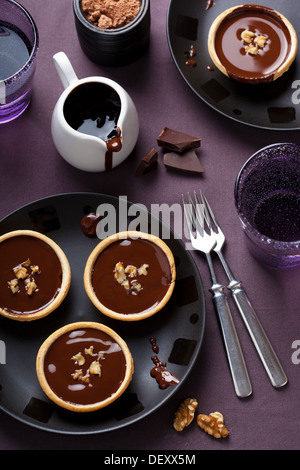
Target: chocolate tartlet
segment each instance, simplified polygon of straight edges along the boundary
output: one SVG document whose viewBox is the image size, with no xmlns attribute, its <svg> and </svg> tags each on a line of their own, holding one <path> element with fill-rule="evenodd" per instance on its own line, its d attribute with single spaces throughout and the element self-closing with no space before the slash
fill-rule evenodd
<svg viewBox="0 0 300 470">
<path fill-rule="evenodd" d="M 27 230 L 18 230 L 4 234 L 0 238 L 0 258 L 1 262 L 0 279 L 0 314 L 11 319 L 19 321 L 29 321 L 39 319 L 46 316 L 52 312 L 62 303 L 68 292 L 71 280 L 71 270 L 66 256 L 60 247 L 50 238 L 38 232 Z"/>
<path fill-rule="evenodd" d="M 298 44 L 296 33 L 291 23 L 280 13 L 268 7 L 257 5 L 239 5 L 228 9 L 219 15 L 212 24 L 208 36 L 208 48 L 211 59 L 219 70 L 228 77 L 240 82 L 250 84 L 256 84 L 272 82 L 280 77 L 289 69 L 295 58 Z"/>
<path fill-rule="evenodd" d="M 39 382 L 43 390 L 52 401 L 61 407 L 76 412 L 91 412 L 107 406 L 121 396 L 127 388 L 131 380 L 134 369 L 132 356 L 126 343 L 116 332 L 104 325 L 93 322 L 79 322 L 67 325 L 57 330 L 48 337 L 41 346 L 38 352 L 36 362 L 36 370 Z"/>
<path fill-rule="evenodd" d="M 134 231 L 125 231 L 112 236 L 108 237 L 98 244 L 89 257 L 86 264 L 84 275 L 84 283 L 87 294 L 97 309 L 107 316 L 124 321 L 133 321 L 145 319 L 153 315 L 162 309 L 170 299 L 174 288 L 176 275 L 174 258 L 170 249 L 160 238 L 146 233 Z"/>
</svg>

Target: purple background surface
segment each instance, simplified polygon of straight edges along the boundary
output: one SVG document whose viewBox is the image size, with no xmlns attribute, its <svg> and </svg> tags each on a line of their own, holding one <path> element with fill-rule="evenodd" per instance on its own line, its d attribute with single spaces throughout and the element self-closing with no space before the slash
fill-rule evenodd
<svg viewBox="0 0 300 470">
<path fill-rule="evenodd" d="M 27 426 L 0 411 L 0 449 L 89 449 L 118 450 L 127 449 L 168 450 L 299 449 L 299 406 L 300 366 L 292 362 L 292 341 L 300 340 L 299 313 L 299 297 L 300 269 L 277 271 L 261 266 L 247 251 L 234 207 L 233 192 L 236 175 L 245 160 L 261 147 L 280 141 L 299 141 L 299 132 L 279 132 L 255 129 L 230 120 L 213 110 L 195 96 L 182 79 L 170 55 L 166 35 L 167 0 L 154 0 L 151 4 L 151 42 L 149 50 L 137 62 L 121 68 L 108 68 L 92 63 L 82 52 L 75 31 L 71 0 L 63 1 L 21 0 L 34 18 L 40 32 L 40 47 L 32 103 L 21 118 L 0 127 L 0 219 L 19 207 L 43 197 L 70 192 L 97 192 L 117 196 L 125 194 L 130 202 L 145 204 L 151 210 L 151 204 L 172 204 L 181 202 L 181 194 L 201 187 L 209 200 L 227 236 L 226 256 L 237 278 L 241 279 L 285 369 L 289 379 L 288 386 L 276 391 L 270 383 L 242 322 L 230 300 L 237 328 L 253 385 L 253 395 L 248 399 L 240 401 L 235 395 L 209 290 L 210 280 L 205 260 L 200 254 L 192 253 L 201 274 L 206 296 L 207 316 L 204 340 L 198 359 L 188 379 L 168 403 L 146 418 L 124 429 L 104 434 L 89 436 L 56 435 Z M 63 89 L 52 62 L 52 56 L 61 49 L 67 54 L 79 78 L 94 75 L 103 75 L 120 83 L 134 99 L 140 118 L 140 135 L 134 152 L 124 163 L 109 173 L 89 174 L 71 167 L 58 154 L 51 139 L 50 124 L 53 108 Z M 156 145 L 156 138 L 165 125 L 203 138 L 198 153 L 205 171 L 201 177 L 168 171 L 163 165 L 161 149 L 157 167 L 146 175 L 137 177 L 133 174 L 140 158 L 152 147 Z M 222 412 L 231 436 L 227 439 L 214 439 L 199 429 L 195 422 L 182 433 L 175 432 L 172 425 L 174 414 L 178 406 L 187 396 L 198 399 L 198 412 L 208 414 L 214 411 Z M 216 263 L 217 274 L 222 282 L 227 281 L 220 266 Z M 205 9 L 206 0 L 202 0 L 200 8 Z"/>
</svg>

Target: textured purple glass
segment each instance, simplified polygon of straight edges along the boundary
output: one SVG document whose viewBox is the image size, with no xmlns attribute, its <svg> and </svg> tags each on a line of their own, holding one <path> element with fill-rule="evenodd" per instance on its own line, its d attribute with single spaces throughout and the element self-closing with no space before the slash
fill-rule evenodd
<svg viewBox="0 0 300 470">
<path fill-rule="evenodd" d="M 235 187 L 235 203 L 249 249 L 256 258 L 265 264 L 277 268 L 285 268 L 300 265 L 300 145 L 292 143 L 278 143 L 264 148 L 255 153 L 244 165 L 238 175 Z"/>
<path fill-rule="evenodd" d="M 0 56 L 1 65 L 0 74 L 0 124 L 11 121 L 23 113 L 28 106 L 30 102 L 32 94 L 32 82 L 36 66 L 36 59 L 39 42 L 38 32 L 35 23 L 31 16 L 23 6 L 13 0 L 0 0 L 0 41 L 1 45 Z"/>
</svg>

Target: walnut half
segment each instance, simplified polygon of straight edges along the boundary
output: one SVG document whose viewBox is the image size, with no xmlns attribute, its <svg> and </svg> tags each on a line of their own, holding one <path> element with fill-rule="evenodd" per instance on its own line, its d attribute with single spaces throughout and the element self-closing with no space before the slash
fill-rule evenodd
<svg viewBox="0 0 300 470">
<path fill-rule="evenodd" d="M 197 400 L 192 398 L 187 398 L 181 404 L 175 414 L 175 419 L 174 417 L 173 425 L 176 431 L 181 431 L 191 423 L 194 418 L 195 411 L 198 404 Z"/>
<path fill-rule="evenodd" d="M 201 429 L 202 429 L 207 433 L 212 436 L 216 438 L 226 437 L 229 435 L 229 431 L 227 429 L 224 425 L 223 415 L 218 412 L 213 412 L 208 416 L 204 414 L 199 414 L 197 418 L 197 423 Z"/>
</svg>

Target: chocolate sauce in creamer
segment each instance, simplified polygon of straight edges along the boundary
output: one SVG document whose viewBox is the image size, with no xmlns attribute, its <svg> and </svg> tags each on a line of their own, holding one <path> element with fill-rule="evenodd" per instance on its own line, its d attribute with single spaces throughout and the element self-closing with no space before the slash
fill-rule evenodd
<svg viewBox="0 0 300 470">
<path fill-rule="evenodd" d="M 115 312 L 126 314 L 136 314 L 146 312 L 153 308 L 163 299 L 169 288 L 172 278 L 170 266 L 168 259 L 162 249 L 150 241 L 143 239 L 132 239 L 127 239 L 114 242 L 101 252 L 95 262 L 92 273 L 91 280 L 94 291 L 101 303 Z M 116 281 L 114 274 L 116 263 L 121 263 L 125 266 L 132 266 L 139 267 L 144 264 L 148 266 L 146 275 L 137 276 L 137 280 L 141 285 L 142 289 L 138 292 L 126 289 Z M 130 278 L 131 282 L 136 278 Z"/>
<path fill-rule="evenodd" d="M 126 358 L 119 344 L 109 335 L 97 329 L 91 328 L 85 328 L 70 331 L 56 339 L 46 354 L 44 362 L 44 370 L 46 379 L 50 387 L 56 395 L 66 402 L 81 405 L 88 405 L 101 402 L 114 394 L 119 388 L 125 378 L 126 368 Z M 97 362 L 99 366 L 96 374 L 91 372 L 91 363 Z M 78 353 L 84 358 L 84 364 L 78 363 L 79 358 Z"/>
<path fill-rule="evenodd" d="M 121 111 L 121 103 L 120 98 L 116 91 L 106 84 L 95 82 L 89 82 L 77 86 L 69 95 L 66 100 L 63 109 L 65 118 L 68 124 L 77 131 L 86 134 L 98 137 L 106 143 L 107 150 L 105 157 L 105 169 L 110 170 L 113 165 L 113 153 L 121 150 L 122 146 L 122 141 L 121 130 L 117 125 L 119 116 Z"/>
<path fill-rule="evenodd" d="M 60 291 L 62 280 L 62 270 L 60 262 L 55 252 L 48 244 L 37 238 L 24 235 L 9 238 L 0 243 L 0 307 L 8 313 L 18 315 L 33 313 L 38 312 L 51 303 Z M 31 265 L 38 266 L 38 273 L 34 277 L 37 287 L 32 295 L 28 295 L 25 280 L 19 279 L 17 291 L 13 293 L 8 283 L 17 277 L 13 268 L 29 260 Z M 28 274 L 28 278 L 32 277 L 30 267 L 27 267 Z"/>
<path fill-rule="evenodd" d="M 288 30 L 277 13 L 266 7 L 259 7 L 259 11 L 254 5 L 245 5 L 236 9 L 226 17 L 220 25 L 216 34 L 215 41 L 215 47 L 217 55 L 230 76 L 239 77 L 243 79 L 259 78 L 265 81 L 271 81 L 275 73 L 284 62 L 289 52 L 291 45 L 291 38 Z M 252 43 L 244 42 L 242 36 L 243 31 L 249 31 L 254 34 L 253 41 L 253 46 L 256 47 L 255 38 L 263 36 L 266 41 L 262 47 L 258 46 L 254 53 L 249 53 L 248 45 L 252 45 Z"/>
</svg>

